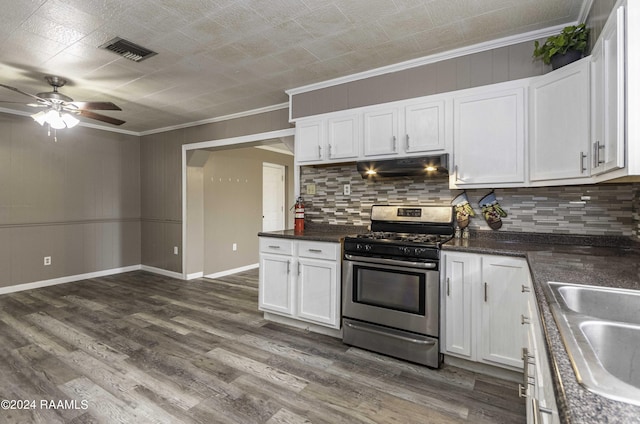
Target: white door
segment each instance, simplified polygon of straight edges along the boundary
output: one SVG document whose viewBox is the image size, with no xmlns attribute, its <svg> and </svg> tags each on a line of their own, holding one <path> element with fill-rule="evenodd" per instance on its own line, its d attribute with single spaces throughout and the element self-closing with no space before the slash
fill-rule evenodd
<svg viewBox="0 0 640 424">
<path fill-rule="evenodd" d="M 285 230 L 285 166 L 274 164 L 264 162 L 263 165 L 263 214 L 262 230 L 266 232 L 271 231 Z"/>
<path fill-rule="evenodd" d="M 396 109 L 376 109 L 378 110 L 364 113 L 364 155 L 369 156 L 397 154 L 398 113 Z"/>
<path fill-rule="evenodd" d="M 478 284 L 478 279 L 480 272 L 480 256 L 451 253 L 447 252 L 444 259 L 446 272 L 443 290 L 444 295 L 445 319 L 443 324 L 445 339 L 445 352 L 471 358 L 473 353 L 472 344 L 472 312 L 473 308 L 472 291 L 473 286 Z"/>
</svg>

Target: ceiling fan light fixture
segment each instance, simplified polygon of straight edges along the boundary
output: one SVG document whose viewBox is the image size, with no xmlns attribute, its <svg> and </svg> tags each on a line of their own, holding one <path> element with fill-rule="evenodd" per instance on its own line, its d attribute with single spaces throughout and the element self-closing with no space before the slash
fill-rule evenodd
<svg viewBox="0 0 640 424">
<path fill-rule="evenodd" d="M 43 125 L 44 125 L 46 121 L 46 117 L 47 113 L 43 111 L 39 111 L 38 113 L 31 115 L 31 116 L 34 120 L 35 121 L 42 126 Z"/>
<path fill-rule="evenodd" d="M 56 129 L 72 128 L 76 126 L 80 121 L 76 117 L 71 114 L 64 112 L 62 113 L 58 111 L 52 109 L 47 111 L 41 111 L 30 116 L 40 125 L 48 124 L 51 128 Z"/>
<path fill-rule="evenodd" d="M 62 119 L 66 125 L 67 128 L 72 128 L 76 126 L 80 121 L 75 117 L 71 114 L 67 113 L 63 113 L 65 114 L 62 114 Z"/>
</svg>

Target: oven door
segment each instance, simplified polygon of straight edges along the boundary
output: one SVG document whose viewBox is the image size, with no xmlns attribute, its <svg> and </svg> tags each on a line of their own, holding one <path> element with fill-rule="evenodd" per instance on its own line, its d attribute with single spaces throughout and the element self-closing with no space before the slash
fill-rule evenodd
<svg viewBox="0 0 640 424">
<path fill-rule="evenodd" d="M 403 261 L 346 255 L 343 264 L 343 315 L 346 317 L 434 337 L 439 336 L 439 274 L 436 263 L 408 265 L 397 265 Z M 437 270 L 425 268 L 430 266 Z"/>
</svg>

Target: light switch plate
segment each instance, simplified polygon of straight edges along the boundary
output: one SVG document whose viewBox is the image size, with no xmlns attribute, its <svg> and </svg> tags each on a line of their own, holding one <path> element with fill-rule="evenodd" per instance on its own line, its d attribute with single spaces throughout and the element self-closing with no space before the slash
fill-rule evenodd
<svg viewBox="0 0 640 424">
<path fill-rule="evenodd" d="M 316 194 L 316 185 L 314 184 L 307 184 L 306 187 L 306 193 L 310 195 L 312 195 Z"/>
</svg>

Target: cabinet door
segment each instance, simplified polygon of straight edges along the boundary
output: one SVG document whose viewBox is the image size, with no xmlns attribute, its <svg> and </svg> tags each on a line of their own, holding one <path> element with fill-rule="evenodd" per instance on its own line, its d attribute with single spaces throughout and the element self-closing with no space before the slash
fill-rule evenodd
<svg viewBox="0 0 640 424">
<path fill-rule="evenodd" d="M 359 115 L 351 115 L 329 118 L 327 122 L 328 126 L 328 159 L 334 159 L 357 158 L 359 154 L 359 146 L 361 138 L 360 121 Z"/>
<path fill-rule="evenodd" d="M 300 121 L 296 122 L 295 144 L 295 157 L 298 162 L 316 162 L 322 160 L 325 154 L 323 150 L 325 135 L 324 130 L 325 120 L 313 120 L 311 121 Z"/>
<path fill-rule="evenodd" d="M 525 260 L 513 258 L 492 256 L 482 256 L 482 278 L 481 293 L 482 301 L 480 310 L 481 316 L 481 328 L 479 342 L 480 359 L 487 362 L 506 365 L 522 369 L 523 365 L 521 348 L 525 335 L 525 329 L 522 323 L 522 316 L 525 312 L 526 297 L 522 294 L 522 285 L 530 286 L 528 268 Z"/>
<path fill-rule="evenodd" d="M 611 16 L 604 27 L 599 41 L 592 51 L 592 90 L 593 94 L 592 105 L 592 174 L 598 174 L 625 167 L 625 162 L 624 154 L 625 144 L 625 65 L 624 60 L 625 44 L 624 14 L 625 10 L 621 5 Z"/>
<path fill-rule="evenodd" d="M 525 107 L 523 86 L 499 91 L 494 87 L 486 92 L 454 98 L 454 173 L 451 180 L 455 186 L 485 185 L 498 186 L 502 183 L 521 183 L 525 182 L 524 161 L 524 143 L 525 139 L 524 126 Z"/>
<path fill-rule="evenodd" d="M 295 311 L 293 310 L 294 300 L 294 291 L 292 276 L 292 268 L 294 264 L 292 257 L 284 255 L 260 254 L 259 282 L 259 309 L 265 311 L 274 312 L 286 315 L 293 315 Z"/>
<path fill-rule="evenodd" d="M 444 286 L 441 291 L 443 294 L 445 315 L 442 321 L 445 343 L 445 352 L 468 358 L 472 358 L 472 325 L 473 321 L 472 314 L 473 309 L 472 302 L 472 287 L 478 284 L 477 279 L 480 274 L 480 257 L 476 255 L 455 254 L 447 252 L 444 259 L 445 271 Z"/>
<path fill-rule="evenodd" d="M 444 101 L 440 101 L 408 106 L 405 109 L 405 127 L 406 131 L 405 140 L 405 152 L 421 152 L 442 150 L 445 149 L 445 114 Z"/>
<path fill-rule="evenodd" d="M 300 258 L 298 264 L 298 304 L 297 317 L 306 320 L 336 328 L 340 326 L 339 308 L 340 302 L 338 287 L 339 287 L 337 262 L 330 261 Z"/>
<path fill-rule="evenodd" d="M 585 58 L 535 79 L 530 88 L 530 181 L 539 181 L 587 177 L 590 175 L 588 154 L 589 150 L 589 59 Z"/>
<path fill-rule="evenodd" d="M 371 156 L 397 154 L 398 144 L 398 114 L 397 109 L 383 109 L 364 113 L 364 156 Z"/>
</svg>

